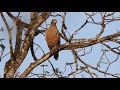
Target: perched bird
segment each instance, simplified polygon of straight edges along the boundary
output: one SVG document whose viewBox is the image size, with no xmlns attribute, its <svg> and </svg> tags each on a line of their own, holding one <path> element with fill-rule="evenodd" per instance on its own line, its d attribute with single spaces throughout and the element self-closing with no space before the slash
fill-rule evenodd
<svg viewBox="0 0 120 90">
<path fill-rule="evenodd" d="M 50 50 L 56 46 L 60 45 L 60 35 L 56 25 L 57 21 L 58 20 L 54 19 L 51 21 L 51 23 L 49 27 L 46 31 L 45 34 L 45 38 L 48 46 Z M 58 60 L 58 55 L 59 57 L 58 53 L 55 53 L 54 56 L 55 60 Z"/>
</svg>

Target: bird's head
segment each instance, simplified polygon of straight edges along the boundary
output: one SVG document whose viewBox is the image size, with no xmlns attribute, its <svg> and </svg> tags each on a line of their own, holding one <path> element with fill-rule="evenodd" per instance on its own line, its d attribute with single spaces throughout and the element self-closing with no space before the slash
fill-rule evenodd
<svg viewBox="0 0 120 90">
<path fill-rule="evenodd" d="M 51 22 L 52 25 L 56 25 L 57 21 L 56 19 L 53 19 Z"/>
</svg>

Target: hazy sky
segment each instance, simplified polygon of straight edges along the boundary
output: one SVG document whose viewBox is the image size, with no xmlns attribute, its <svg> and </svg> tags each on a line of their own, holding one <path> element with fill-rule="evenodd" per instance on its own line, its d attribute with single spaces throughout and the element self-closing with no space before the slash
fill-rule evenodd
<svg viewBox="0 0 120 90">
<path fill-rule="evenodd" d="M 82 25 L 85 22 L 86 18 L 85 14 L 82 12 L 68 12 L 66 16 L 66 20 L 65 21 L 67 27 L 67 31 L 71 34 L 70 35 Z M 74 61 L 74 57 L 73 57 L 71 52 L 67 50 L 65 51 L 60 51 L 59 56 L 58 62 L 57 60 L 56 62 L 52 56 L 50 59 L 50 61 L 53 63 L 54 67 L 59 68 L 59 70 L 60 70 L 64 71 L 65 67 L 65 63 L 68 62 L 72 62 Z M 75 38 L 95 38 L 98 33 L 101 29 L 101 26 L 92 24 L 88 24 L 75 35 Z M 102 49 L 102 45 L 101 44 L 97 44 L 97 45 L 92 46 L 93 48 L 91 53 L 86 55 L 82 57 L 81 58 L 86 62 L 92 65 L 96 66 L 96 64 L 99 60 L 102 54 L 101 49 Z M 102 37 L 108 35 L 112 34 L 117 32 L 117 30 L 120 30 L 120 20 L 119 22 L 115 22 L 111 23 L 106 26 L 104 34 L 103 33 Z M 7 34 L 8 36 L 7 30 L 3 22 L 1 16 L 0 18 L 0 27 L 2 27 L 4 28 L 4 32 L 0 32 L 0 39 L 3 38 L 5 38 L 5 42 L 4 40 L 3 43 L 6 47 L 5 50 L 4 55 L 9 52 L 9 47 L 6 46 L 9 46 L 8 39 Z M 46 43 L 44 36 L 41 34 L 40 34 L 34 39 L 34 43 L 35 42 L 40 45 L 43 49 L 46 54 L 49 50 Z M 30 50 L 29 52 L 23 63 L 20 67 L 19 69 L 21 73 L 28 67 L 31 62 L 35 62 L 34 61 L 31 55 L 31 54 Z M 5 56 L 0 63 L 0 76 L 3 77 L 4 66 L 6 61 L 9 60 L 9 55 Z M 120 66 L 120 62 L 117 62 L 113 64 L 109 70 L 110 72 L 119 73 L 120 73 L 120 69 L 119 71 Z M 49 24 L 53 18 L 58 20 L 57 27 L 58 25 L 58 30 L 61 31 L 61 27 L 62 19 L 59 17 L 49 17 L 51 18 L 47 19 L 47 24 Z M 30 18 L 29 12 L 24 12 L 20 14 L 22 15 L 21 19 L 25 22 L 29 23 L 30 22 L 29 18 Z M 111 61 L 114 60 L 117 55 L 111 52 L 109 53 L 110 52 L 106 53 L 106 54 Z M 34 70 L 35 73 L 40 73 L 42 70 L 41 65 L 37 67 Z M 15 43 L 15 39 L 16 27 L 14 27 L 13 31 L 12 29 L 13 39 L 13 44 Z M 36 54 L 37 58 L 39 58 L 44 54 L 39 50 L 37 50 Z M 45 68 L 47 69 L 45 70 L 51 71 L 52 69 L 48 61 L 46 61 L 42 64 L 47 64 L 50 66 Z M 97 21 L 101 21 L 101 18 L 99 14 L 98 14 L 93 18 Z M 13 23 L 9 17 L 5 14 L 7 20 L 12 27 Z M 106 69 L 106 65 L 104 63 L 101 68 L 101 70 L 105 70 Z M 67 69 L 66 76 L 71 70 L 72 69 L 68 68 Z M 117 44 L 109 43 L 113 48 L 115 45 L 118 46 Z M 65 42 L 61 37 L 61 44 L 65 43 Z M 85 49 L 88 51 L 90 51 L 91 48 L 89 47 Z M 89 77 L 91 77 L 90 76 L 84 73 L 83 74 L 84 76 Z M 83 54 L 83 52 L 82 50 L 79 54 L 79 55 Z M 102 77 L 102 75 L 98 73 L 99 76 Z M 14 12 L 13 14 L 15 15 L 18 14 Z M 44 26 L 45 28 L 45 23 L 41 26 Z M 58 13 L 63 14 L 62 12 L 58 12 Z M 104 58 L 104 61 L 106 61 L 106 58 Z M 35 48 L 37 47 L 34 44 Z M 41 29 L 41 28 L 42 27 L 38 28 Z M 81 65 L 80 62 L 79 65 Z M 80 77 L 80 75 L 77 76 Z M 118 15 L 120 14 L 115 14 Z M 69 37 L 69 34 L 67 34 L 68 35 Z M 120 61 L 120 58 L 119 59 Z"/>
</svg>

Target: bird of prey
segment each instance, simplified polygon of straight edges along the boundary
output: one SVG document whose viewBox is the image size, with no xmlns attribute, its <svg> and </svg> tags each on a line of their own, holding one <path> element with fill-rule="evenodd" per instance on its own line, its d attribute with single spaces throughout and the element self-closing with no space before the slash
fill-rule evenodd
<svg viewBox="0 0 120 90">
<path fill-rule="evenodd" d="M 45 34 L 45 38 L 48 46 L 50 50 L 56 46 L 60 45 L 60 35 L 56 25 L 57 21 L 58 20 L 54 19 L 51 21 L 51 23 L 49 27 L 46 31 Z M 58 53 L 55 53 L 54 56 L 55 60 L 58 60 L 58 55 L 59 57 Z"/>
</svg>

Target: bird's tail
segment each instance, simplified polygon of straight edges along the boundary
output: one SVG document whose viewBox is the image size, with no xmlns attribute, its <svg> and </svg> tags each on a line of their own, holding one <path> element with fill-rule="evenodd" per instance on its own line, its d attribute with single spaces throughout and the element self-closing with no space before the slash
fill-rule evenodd
<svg viewBox="0 0 120 90">
<path fill-rule="evenodd" d="M 57 53 L 55 54 L 54 55 L 55 60 L 58 60 L 59 54 Z"/>
</svg>

